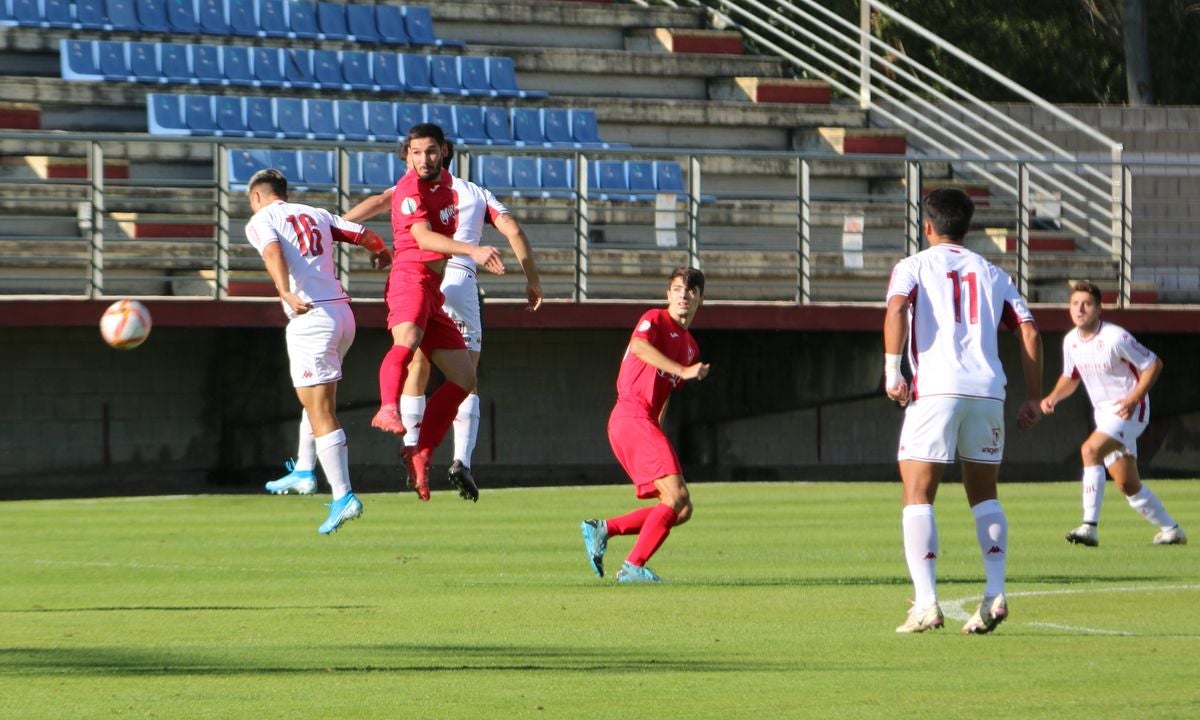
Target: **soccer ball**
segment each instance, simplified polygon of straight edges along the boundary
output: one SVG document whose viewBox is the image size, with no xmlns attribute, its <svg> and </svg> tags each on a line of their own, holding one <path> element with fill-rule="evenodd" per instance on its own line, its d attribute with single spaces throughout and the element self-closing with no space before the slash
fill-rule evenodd
<svg viewBox="0 0 1200 720">
<path fill-rule="evenodd" d="M 151 330 L 151 317 L 147 308 L 137 300 L 123 299 L 114 303 L 107 308 L 100 319 L 100 333 L 105 342 L 113 348 L 126 350 L 138 347 L 148 338 Z"/>
</svg>

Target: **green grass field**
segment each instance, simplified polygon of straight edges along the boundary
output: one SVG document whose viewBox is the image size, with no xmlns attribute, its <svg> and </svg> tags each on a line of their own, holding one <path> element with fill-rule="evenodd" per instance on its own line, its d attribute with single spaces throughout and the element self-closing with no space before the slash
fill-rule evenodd
<svg viewBox="0 0 1200 720">
<path fill-rule="evenodd" d="M 0 718 L 756 718 L 1194 718 L 1200 716 L 1200 547 L 1152 547 L 1153 530 L 1109 487 L 1098 549 L 1069 546 L 1061 536 L 1078 522 L 1077 484 L 1004 485 L 1001 497 L 1010 521 L 1009 620 L 990 636 L 963 636 L 958 631 L 982 592 L 982 572 L 970 514 L 959 485 L 944 486 L 937 505 L 941 547 L 939 596 L 947 615 L 947 629 L 915 636 L 895 635 L 911 594 L 901 547 L 898 484 L 699 484 L 692 487 L 697 516 L 674 533 L 650 565 L 670 582 L 657 586 L 624 586 L 592 576 L 577 529 L 581 518 L 619 514 L 636 505 L 629 486 L 487 491 L 476 506 L 440 491 L 425 505 L 410 494 L 365 495 L 366 514 L 330 538 L 317 535 L 327 497 L 213 496 L 7 502 L 0 505 L 4 540 L 0 547 Z M 1200 481 L 1157 481 L 1151 485 L 1200 544 Z M 614 538 L 607 559 L 615 572 L 632 538 Z"/>
</svg>

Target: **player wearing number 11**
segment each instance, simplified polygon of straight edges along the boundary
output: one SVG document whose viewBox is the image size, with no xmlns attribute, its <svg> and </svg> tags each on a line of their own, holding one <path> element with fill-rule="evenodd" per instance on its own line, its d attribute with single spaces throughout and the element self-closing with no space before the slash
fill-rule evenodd
<svg viewBox="0 0 1200 720">
<path fill-rule="evenodd" d="M 997 497 L 997 478 L 1004 447 L 1004 406 L 1006 377 L 999 358 L 997 333 L 1001 324 L 1019 329 L 1025 400 L 1018 413 L 1018 427 L 1028 430 L 1041 418 L 1042 345 L 1037 325 L 1009 275 L 963 245 L 975 209 L 969 197 L 957 189 L 932 190 L 923 201 L 923 230 L 931 247 L 896 264 L 889 284 L 884 331 L 886 393 L 906 408 L 898 449 L 899 469 L 903 484 L 902 524 L 905 554 L 915 593 L 913 608 L 896 632 L 913 633 L 941 627 L 945 621 L 937 603 L 935 567 L 939 549 L 933 504 L 946 465 L 961 459 L 964 490 L 973 513 L 986 579 L 982 603 L 962 629 L 965 633 L 990 633 L 1008 614 L 1004 591 L 1007 551 L 1007 521 Z M 901 374 L 900 363 L 906 340 L 912 374 L 911 387 Z"/>
</svg>

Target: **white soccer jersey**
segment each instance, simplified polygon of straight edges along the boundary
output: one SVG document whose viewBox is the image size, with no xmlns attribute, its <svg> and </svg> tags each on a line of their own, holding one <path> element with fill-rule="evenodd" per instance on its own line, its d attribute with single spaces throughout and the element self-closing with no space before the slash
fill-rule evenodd
<svg viewBox="0 0 1200 720">
<path fill-rule="evenodd" d="M 452 185 L 458 210 L 458 224 L 453 239 L 478 246 L 481 241 L 484 223 L 493 224 L 503 214 L 509 213 L 507 207 L 496 198 L 492 192 L 469 181 L 454 176 Z M 465 268 L 473 273 L 477 271 L 476 263 L 470 256 L 453 255 L 450 262 Z"/>
<path fill-rule="evenodd" d="M 1116 325 L 1101 321 L 1097 333 L 1086 339 L 1081 338 L 1078 327 L 1069 331 L 1063 340 L 1064 376 L 1081 379 L 1095 409 L 1107 409 L 1124 399 L 1136 385 L 1141 374 L 1153 366 L 1157 359 L 1157 355 L 1142 345 L 1127 331 Z M 1147 395 L 1133 415 L 1134 419 L 1149 418 L 1149 399 Z"/>
<path fill-rule="evenodd" d="M 900 261 L 893 270 L 887 296 L 907 295 L 911 302 L 908 354 L 914 377 L 911 390 L 914 399 L 924 396 L 947 395 L 1004 399 L 1006 379 L 999 357 L 997 331 L 1002 322 L 1011 329 L 1022 323 L 1033 322 L 1033 317 L 1009 276 L 980 255 L 957 244 L 941 243 Z"/>
<path fill-rule="evenodd" d="M 324 210 L 306 205 L 279 200 L 259 210 L 246 225 L 246 234 L 249 241 L 261 255 L 271 242 L 279 242 L 288 267 L 290 290 L 305 301 L 314 303 L 345 302 L 349 299 L 336 275 L 332 244 L 337 241 L 357 243 L 365 229 L 361 225 L 345 220 Z M 289 318 L 294 317 L 296 313 L 284 301 L 283 306 Z"/>
</svg>

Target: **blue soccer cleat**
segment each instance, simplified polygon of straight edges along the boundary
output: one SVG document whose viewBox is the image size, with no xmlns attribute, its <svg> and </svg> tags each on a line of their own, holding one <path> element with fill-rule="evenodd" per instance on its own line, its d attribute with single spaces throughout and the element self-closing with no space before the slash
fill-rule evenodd
<svg viewBox="0 0 1200 720">
<path fill-rule="evenodd" d="M 265 484 L 266 491 L 272 494 L 293 494 L 310 495 L 315 493 L 317 489 L 317 481 L 313 470 L 295 470 L 295 462 L 289 459 L 284 466 L 289 470 L 289 474 Z"/>
<path fill-rule="evenodd" d="M 362 515 L 363 505 L 353 493 L 349 493 L 340 499 L 326 505 L 330 506 L 330 512 L 325 522 L 317 529 L 320 534 L 330 534 L 335 532 L 345 523 Z"/>
<path fill-rule="evenodd" d="M 581 530 L 590 565 L 598 577 L 604 577 L 603 559 L 606 549 L 608 535 L 606 521 L 602 519 L 590 519 L 581 522 Z"/>
<path fill-rule="evenodd" d="M 635 565 L 626 561 L 616 575 L 618 583 L 654 583 L 663 582 L 661 578 L 647 567 Z"/>
</svg>

